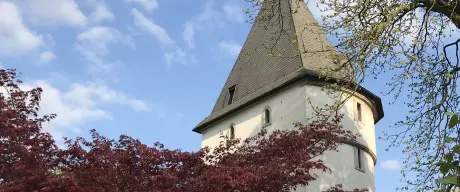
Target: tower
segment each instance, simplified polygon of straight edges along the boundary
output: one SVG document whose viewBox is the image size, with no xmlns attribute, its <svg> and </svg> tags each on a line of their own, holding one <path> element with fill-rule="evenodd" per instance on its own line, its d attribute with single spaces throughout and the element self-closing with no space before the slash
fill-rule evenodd
<svg viewBox="0 0 460 192">
<path fill-rule="evenodd" d="M 318 78 L 320 68 L 334 66 L 332 49 L 328 40 L 311 13 L 302 0 L 265 0 L 252 27 L 244 45 L 210 115 L 198 124 L 193 130 L 202 134 L 202 146 L 215 146 L 219 144 L 221 132 L 244 139 L 257 133 L 263 127 L 269 130 L 293 128 L 292 122 L 297 121 L 303 122 L 314 114 L 312 106 L 323 106 L 334 101 L 321 87 L 329 83 Z M 339 152 L 327 152 L 321 158 L 333 172 L 329 174 L 320 174 L 319 178 L 308 186 L 300 187 L 296 191 L 321 191 L 341 183 L 346 189 L 361 188 L 368 188 L 371 192 L 375 191 L 374 168 L 377 162 L 374 124 L 384 117 L 380 98 L 361 86 L 338 112 L 344 114 L 342 122 L 344 128 L 363 135 L 355 141 L 339 146 Z M 274 12 L 266 11 L 269 6 L 277 11 L 282 17 L 275 16 L 269 24 L 263 18 Z"/>
</svg>

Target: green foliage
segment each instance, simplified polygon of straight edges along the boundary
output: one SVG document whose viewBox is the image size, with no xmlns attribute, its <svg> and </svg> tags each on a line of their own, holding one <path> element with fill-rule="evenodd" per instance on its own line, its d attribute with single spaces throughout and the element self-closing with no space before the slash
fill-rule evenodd
<svg viewBox="0 0 460 192">
<path fill-rule="evenodd" d="M 458 114 L 453 114 L 451 117 L 450 122 L 449 120 L 448 127 L 451 128 L 452 128 L 459 123 Z"/>
<path fill-rule="evenodd" d="M 321 28 L 329 36 L 337 41 L 333 48 L 333 54 L 340 56 L 335 66 L 320 71 L 320 75 L 326 79 L 334 78 L 344 70 L 353 77 L 346 79 L 348 83 L 327 87 L 332 90 L 351 89 L 351 93 L 368 78 L 390 79 L 383 82 L 389 89 L 382 94 L 393 96 L 394 101 L 387 101 L 391 104 L 402 98 L 408 111 L 406 116 L 396 120 L 394 126 L 399 128 L 400 132 L 385 133 L 382 138 L 391 142 L 387 149 L 395 147 L 402 147 L 405 158 L 402 173 L 404 177 L 403 182 L 408 185 L 399 188 L 402 190 L 431 191 L 439 188 L 439 180 L 441 176 L 438 163 L 445 160 L 446 148 L 441 147 L 446 137 L 456 138 L 460 130 L 458 114 L 450 113 L 445 116 L 445 111 L 460 111 L 460 90 L 457 85 L 460 69 L 460 41 L 459 37 L 460 17 L 459 0 L 393 0 L 389 1 L 375 0 L 317 0 L 323 19 Z M 272 9 L 274 15 L 266 15 L 268 20 L 273 23 L 281 21 L 276 9 Z M 313 30 L 311 23 L 299 27 L 305 31 Z M 454 151 L 460 149 L 452 143 L 447 148 Z M 312 51 L 303 50 L 298 54 L 318 54 Z M 261 1 L 257 0 L 247 0 L 259 6 Z M 274 6 L 282 0 L 269 0 Z M 340 106 L 327 109 L 336 110 Z M 287 32 L 279 30 L 279 34 Z M 447 168 L 443 164 L 443 172 Z M 338 101 L 337 105 L 343 104 Z M 301 44 L 306 42 L 297 42 Z"/>
<path fill-rule="evenodd" d="M 441 176 L 438 181 L 441 190 L 437 191 L 449 191 L 454 188 L 459 187 L 460 173 L 460 143 L 457 134 L 456 137 L 452 137 L 446 136 L 443 143 L 440 148 L 443 153 L 439 154 L 444 158 L 436 164 L 439 168 L 439 172 Z M 445 112 L 446 115 L 451 117 L 448 124 L 448 128 L 452 128 L 460 124 L 457 113 L 449 112 Z"/>
<path fill-rule="evenodd" d="M 404 185 L 400 190 L 423 191 L 429 191 L 439 188 L 439 179 L 445 177 L 450 173 L 455 174 L 447 164 L 440 166 L 439 162 L 445 162 L 444 154 L 448 161 L 451 157 L 446 150 L 450 150 L 455 153 L 452 158 L 454 163 L 460 147 L 456 147 L 453 143 L 449 144 L 448 149 L 440 147 L 446 137 L 456 138 L 460 130 L 458 113 L 450 113 L 445 116 L 445 111 L 460 111 L 460 94 L 457 83 L 460 69 L 459 46 L 460 41 L 453 37 L 458 37 L 460 22 L 457 18 L 460 14 L 460 9 L 457 8 L 458 0 L 427 1 L 423 0 L 395 0 L 391 1 L 371 0 L 319 0 L 318 5 L 323 13 L 323 26 L 327 34 L 338 40 L 335 49 L 340 55 L 347 55 L 339 68 L 347 67 L 351 68 L 355 83 L 360 84 L 370 77 L 385 79 L 391 74 L 391 79 L 385 82 L 388 88 L 383 94 L 393 96 L 394 100 L 388 102 L 391 104 L 402 98 L 408 111 L 405 117 L 395 120 L 395 127 L 399 127 L 400 132 L 386 132 L 382 138 L 388 140 L 390 144 L 387 149 L 403 147 L 404 163 L 402 172 Z M 444 171 L 449 170 L 446 175 L 439 173 Z"/>
<path fill-rule="evenodd" d="M 448 175 L 444 177 L 439 180 L 441 182 L 439 183 L 446 184 L 452 184 L 457 185 L 457 180 L 455 176 L 453 175 Z"/>
</svg>

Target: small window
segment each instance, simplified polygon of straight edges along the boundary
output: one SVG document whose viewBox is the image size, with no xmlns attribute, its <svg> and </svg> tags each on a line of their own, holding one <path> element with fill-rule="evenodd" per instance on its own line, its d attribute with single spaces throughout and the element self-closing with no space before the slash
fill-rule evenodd
<svg viewBox="0 0 460 192">
<path fill-rule="evenodd" d="M 356 119 L 361 122 L 362 122 L 362 111 L 361 104 L 357 102 L 357 106 L 356 110 L 357 108 L 356 114 L 357 112 L 357 116 Z"/>
<path fill-rule="evenodd" d="M 356 147 L 354 147 L 354 157 L 355 167 L 356 169 L 364 172 L 363 159 L 363 152 L 360 148 Z"/>
<path fill-rule="evenodd" d="M 265 117 L 265 124 L 271 123 L 270 122 L 270 110 L 269 109 L 265 109 L 264 113 Z"/>
<path fill-rule="evenodd" d="M 233 103 L 234 96 L 235 90 L 235 86 L 233 86 L 229 88 L 228 93 L 228 100 L 227 104 L 229 105 Z"/>
<path fill-rule="evenodd" d="M 231 125 L 230 128 L 229 133 L 229 137 L 230 139 L 234 139 L 235 137 L 235 130 L 234 125 Z"/>
<path fill-rule="evenodd" d="M 272 121 L 271 115 L 271 111 L 270 107 L 266 107 L 263 112 L 262 117 L 262 126 L 265 127 L 271 125 L 271 119 Z"/>
</svg>

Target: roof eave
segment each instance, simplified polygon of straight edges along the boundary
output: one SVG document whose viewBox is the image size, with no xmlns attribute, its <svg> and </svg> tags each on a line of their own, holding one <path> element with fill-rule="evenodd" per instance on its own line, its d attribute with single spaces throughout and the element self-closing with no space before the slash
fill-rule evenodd
<svg viewBox="0 0 460 192">
<path fill-rule="evenodd" d="M 232 108 L 227 111 L 215 117 L 212 117 L 212 114 L 207 117 L 198 124 L 193 130 L 193 131 L 201 134 L 203 128 L 213 123 L 230 115 L 234 112 L 243 108 L 257 101 L 261 98 L 265 97 L 279 90 L 280 89 L 292 84 L 293 83 L 306 77 L 319 77 L 317 72 L 305 69 L 296 71 L 297 75 L 276 87 L 244 102 L 238 103 L 234 103 L 234 106 L 227 106 Z M 374 121 L 374 124 L 378 123 L 384 116 L 383 106 L 380 98 L 368 90 L 359 85 L 358 92 L 367 98 L 375 102 L 376 111 L 377 113 L 377 117 Z M 218 113 L 226 109 L 225 108 L 216 112 Z M 251 95 L 247 96 L 250 97 Z"/>
</svg>

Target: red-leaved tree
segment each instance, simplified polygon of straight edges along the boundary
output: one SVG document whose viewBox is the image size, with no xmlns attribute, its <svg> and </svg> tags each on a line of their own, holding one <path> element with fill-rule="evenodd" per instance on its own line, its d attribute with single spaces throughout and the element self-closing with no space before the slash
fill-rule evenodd
<svg viewBox="0 0 460 192">
<path fill-rule="evenodd" d="M 59 191 L 68 192 L 148 192 L 152 191 L 171 192 L 251 192 L 255 191 L 276 192 L 289 191 L 300 185 L 306 185 L 317 178 L 313 171 L 329 172 L 330 171 L 317 157 L 328 151 L 334 151 L 345 140 L 354 140 L 355 136 L 351 132 L 343 130 L 339 123 L 340 117 L 329 123 L 314 123 L 306 125 L 297 124 L 295 130 L 276 131 L 269 134 L 265 130 L 243 141 L 226 139 L 223 135 L 221 144 L 213 149 L 205 148 L 196 152 L 188 152 L 166 149 L 161 143 L 156 143 L 152 146 L 145 145 L 138 140 L 125 135 L 120 136 L 117 140 L 107 138 L 92 130 L 90 141 L 80 137 L 74 140 L 66 139 L 67 149 L 58 149 L 50 135 L 42 131 L 42 124 L 51 120 L 55 116 L 38 116 L 40 97 L 42 90 L 38 88 L 28 91 L 21 91 L 15 70 L 0 70 L 0 84 L 5 90 L 0 97 L 0 191 L 37 192 Z M 344 192 L 339 185 L 328 190 L 328 192 Z M 355 189 L 354 192 L 367 191 Z"/>
<path fill-rule="evenodd" d="M 46 183 L 50 181 L 48 178 L 53 176 L 49 169 L 51 167 L 58 150 L 50 134 L 41 132 L 42 124 L 51 120 L 55 115 L 39 117 L 37 113 L 39 109 L 40 96 L 42 91 L 39 87 L 28 91 L 21 91 L 19 87 L 21 81 L 16 79 L 16 72 L 13 70 L 0 70 L 0 85 L 2 88 L 0 98 L 0 191 L 29 191 L 42 188 Z"/>
</svg>

